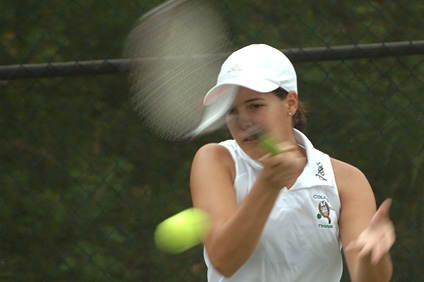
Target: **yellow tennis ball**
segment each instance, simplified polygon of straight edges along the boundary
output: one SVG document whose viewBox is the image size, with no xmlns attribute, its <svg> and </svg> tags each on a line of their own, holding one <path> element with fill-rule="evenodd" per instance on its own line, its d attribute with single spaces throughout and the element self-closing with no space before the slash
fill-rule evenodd
<svg viewBox="0 0 424 282">
<path fill-rule="evenodd" d="M 208 215 L 202 210 L 194 208 L 189 208 L 165 220 L 157 226 L 154 236 L 154 239 L 157 247 L 162 251 L 175 254 L 180 253 L 201 243 L 202 241 L 207 235 L 210 230 L 211 224 Z"/>
</svg>

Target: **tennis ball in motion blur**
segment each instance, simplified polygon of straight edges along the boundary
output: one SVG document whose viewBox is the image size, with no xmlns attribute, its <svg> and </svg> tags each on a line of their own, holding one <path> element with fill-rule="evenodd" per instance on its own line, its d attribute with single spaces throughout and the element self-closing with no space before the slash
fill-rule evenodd
<svg viewBox="0 0 424 282">
<path fill-rule="evenodd" d="M 157 247 L 162 251 L 175 254 L 180 253 L 201 243 L 202 241 L 207 235 L 210 230 L 210 221 L 208 215 L 202 210 L 193 208 L 189 208 L 165 220 L 157 226 L 154 236 L 154 239 Z"/>
</svg>

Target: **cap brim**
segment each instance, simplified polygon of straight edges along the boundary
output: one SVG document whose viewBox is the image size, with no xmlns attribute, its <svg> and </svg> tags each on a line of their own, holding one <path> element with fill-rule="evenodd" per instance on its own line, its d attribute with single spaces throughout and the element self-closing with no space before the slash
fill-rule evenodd
<svg viewBox="0 0 424 282">
<path fill-rule="evenodd" d="M 203 102 L 205 106 L 209 104 L 218 97 L 225 95 L 230 92 L 234 91 L 234 87 L 244 87 L 258 92 L 265 93 L 273 91 L 279 87 L 279 85 L 273 82 L 255 77 L 249 78 L 251 77 L 242 76 L 244 77 L 236 77 L 228 79 L 217 85 L 210 90 L 205 96 Z"/>
</svg>

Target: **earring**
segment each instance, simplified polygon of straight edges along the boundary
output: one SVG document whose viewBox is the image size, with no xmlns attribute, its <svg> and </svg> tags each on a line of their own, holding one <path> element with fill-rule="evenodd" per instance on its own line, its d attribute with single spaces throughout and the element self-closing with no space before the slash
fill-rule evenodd
<svg viewBox="0 0 424 282">
<path fill-rule="evenodd" d="M 291 116 L 292 114 L 292 112 L 289 112 L 288 115 Z"/>
</svg>

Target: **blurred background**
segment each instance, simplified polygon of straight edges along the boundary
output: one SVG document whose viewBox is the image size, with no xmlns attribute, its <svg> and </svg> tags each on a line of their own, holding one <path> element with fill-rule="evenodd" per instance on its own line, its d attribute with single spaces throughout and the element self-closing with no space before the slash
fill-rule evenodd
<svg viewBox="0 0 424 282">
<path fill-rule="evenodd" d="M 199 147 L 208 142 L 216 142 L 229 137 L 225 129 L 191 142 L 171 142 L 160 140 L 141 124 L 129 103 L 126 71 L 107 62 L 123 59 L 123 43 L 138 17 L 163 1 L 145 0 L 120 1 L 116 0 L 17 0 L 0 2 L 0 216 L 0 281 L 207 281 L 201 245 L 179 255 L 168 255 L 156 249 L 153 242 L 153 232 L 159 222 L 181 210 L 190 207 L 189 174 L 192 158 Z M 251 43 L 264 43 L 289 52 L 298 73 L 300 99 L 306 103 L 309 109 L 307 135 L 318 149 L 358 167 L 366 174 L 374 190 L 378 205 L 387 197 L 394 198 L 391 213 L 397 232 L 397 240 L 392 250 L 394 265 L 393 281 L 424 281 L 422 272 L 424 208 L 423 168 L 424 164 L 424 50 L 414 46 L 424 39 L 424 1 L 416 0 L 373 1 L 369 0 L 326 1 L 262 0 L 214 0 L 230 28 L 233 44 L 228 53 Z M 346 55 L 327 58 L 320 53 L 299 57 L 293 56 L 312 49 L 337 50 L 337 46 L 348 46 Z M 92 61 L 108 66 L 107 71 L 85 71 L 83 64 Z M 58 73 L 54 71 L 55 64 L 68 62 L 71 67 Z M 360 47 L 369 44 L 382 46 L 376 53 Z M 393 48 L 384 53 L 384 46 L 392 44 L 406 48 Z M 365 56 L 355 57 L 355 51 L 362 50 Z M 342 281 L 350 281 L 346 270 Z M 78 67 L 79 72 L 72 71 L 72 67 Z M 41 66 L 34 70 L 30 66 Z"/>
</svg>

